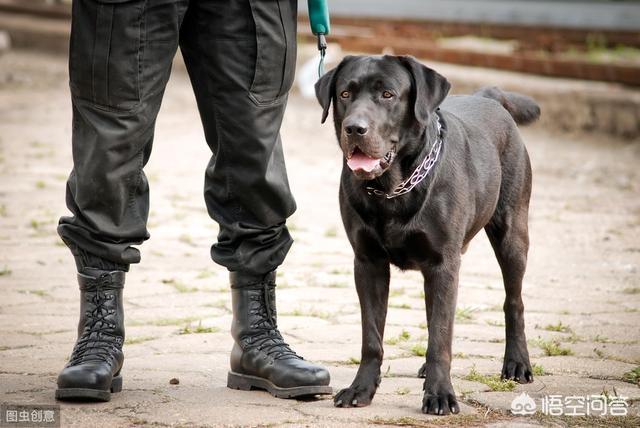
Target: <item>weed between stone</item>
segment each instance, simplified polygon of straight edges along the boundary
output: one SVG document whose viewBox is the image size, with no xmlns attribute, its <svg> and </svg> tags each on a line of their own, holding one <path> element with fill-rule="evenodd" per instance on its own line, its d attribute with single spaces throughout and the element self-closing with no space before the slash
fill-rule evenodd
<svg viewBox="0 0 640 428">
<path fill-rule="evenodd" d="M 499 375 L 486 375 L 480 374 L 476 369 L 474 365 L 470 370 L 469 374 L 464 377 L 465 380 L 473 381 L 482 383 L 486 385 L 493 391 L 512 391 L 517 386 L 517 382 L 510 380 L 501 380 Z"/>
<path fill-rule="evenodd" d="M 547 356 L 566 356 L 573 355 L 573 352 L 570 348 L 562 347 L 559 341 L 551 340 L 545 340 L 540 338 L 529 341 L 531 345 L 541 348 Z"/>
</svg>

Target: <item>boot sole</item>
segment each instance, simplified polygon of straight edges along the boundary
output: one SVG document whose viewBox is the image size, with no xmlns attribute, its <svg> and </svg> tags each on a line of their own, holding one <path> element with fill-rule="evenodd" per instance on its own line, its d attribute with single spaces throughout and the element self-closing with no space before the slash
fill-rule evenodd
<svg viewBox="0 0 640 428">
<path fill-rule="evenodd" d="M 87 388 L 60 388 L 55 391 L 55 398 L 59 400 L 67 400 L 71 401 L 75 400 L 80 401 L 97 401 L 106 402 L 111 400 L 111 393 L 117 393 L 122 391 L 123 378 L 120 375 L 113 378 L 110 389 L 108 390 L 102 390 Z"/>
<path fill-rule="evenodd" d="M 287 388 L 278 387 L 269 381 L 259 377 L 237 373 L 230 371 L 228 377 L 227 387 L 232 389 L 249 391 L 255 389 L 265 390 L 277 398 L 292 398 L 319 395 L 329 395 L 333 393 L 332 387 L 328 386 L 303 386 Z"/>
</svg>

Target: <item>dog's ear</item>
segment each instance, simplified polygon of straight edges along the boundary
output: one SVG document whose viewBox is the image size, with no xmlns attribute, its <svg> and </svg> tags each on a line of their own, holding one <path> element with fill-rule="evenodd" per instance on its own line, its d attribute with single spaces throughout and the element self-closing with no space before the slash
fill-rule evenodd
<svg viewBox="0 0 640 428">
<path fill-rule="evenodd" d="M 321 123 L 325 123 L 328 116 L 330 105 L 335 96 L 335 83 L 339 70 L 348 62 L 355 58 L 354 56 L 347 56 L 334 68 L 323 75 L 315 84 L 315 91 L 317 99 L 323 109 Z"/>
<path fill-rule="evenodd" d="M 413 92 L 414 114 L 417 120 L 425 125 L 430 115 L 442 102 L 448 93 L 451 86 L 447 79 L 432 69 L 422 64 L 411 56 L 399 56 L 398 58 L 402 64 L 406 67 L 412 76 L 413 80 Z"/>
</svg>

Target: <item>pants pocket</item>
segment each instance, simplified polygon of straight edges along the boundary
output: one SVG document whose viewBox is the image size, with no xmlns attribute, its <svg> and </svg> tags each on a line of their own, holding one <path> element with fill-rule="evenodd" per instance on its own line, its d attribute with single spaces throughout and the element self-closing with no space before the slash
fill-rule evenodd
<svg viewBox="0 0 640 428">
<path fill-rule="evenodd" d="M 146 0 L 74 0 L 73 5 L 69 67 L 70 85 L 73 96 L 101 107 L 116 110 L 131 110 L 140 103 L 140 72 L 143 50 L 144 13 Z"/>
<path fill-rule="evenodd" d="M 293 83 L 295 71 L 296 55 L 297 9 L 297 0 L 249 0 L 255 26 L 256 48 L 256 57 L 254 75 L 250 88 L 251 98 L 258 104 L 269 104 L 275 102 L 288 93 Z"/>
</svg>

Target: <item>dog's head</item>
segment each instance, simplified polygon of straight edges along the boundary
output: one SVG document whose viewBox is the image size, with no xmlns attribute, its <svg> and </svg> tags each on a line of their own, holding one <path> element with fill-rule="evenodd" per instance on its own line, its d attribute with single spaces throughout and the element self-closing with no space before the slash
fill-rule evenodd
<svg viewBox="0 0 640 428">
<path fill-rule="evenodd" d="M 336 67 L 320 78 L 315 86 L 317 99 L 323 108 L 322 123 L 326 120 L 330 105 L 333 101 L 336 133 L 349 167 L 358 178 L 370 180 L 380 176 L 389 169 L 397 154 L 402 152 L 407 133 L 415 133 L 426 126 L 430 117 L 448 93 L 450 84 L 444 77 L 409 56 L 385 56 L 376 57 L 364 56 L 348 56 Z"/>
</svg>

